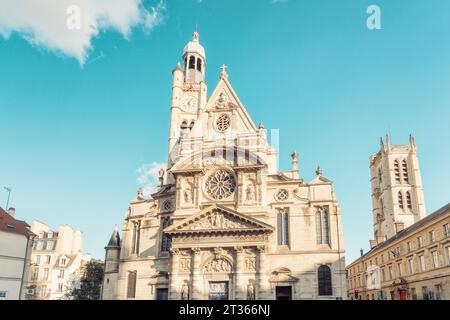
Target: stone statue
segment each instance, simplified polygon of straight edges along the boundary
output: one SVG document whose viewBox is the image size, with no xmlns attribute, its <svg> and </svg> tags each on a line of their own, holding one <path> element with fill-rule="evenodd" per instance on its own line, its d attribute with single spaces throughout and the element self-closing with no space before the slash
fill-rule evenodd
<svg viewBox="0 0 450 320">
<path fill-rule="evenodd" d="M 192 203 L 192 191 L 189 187 L 184 190 L 184 202 L 188 204 Z"/>
<path fill-rule="evenodd" d="M 255 289 L 254 285 L 252 281 L 249 281 L 249 283 L 247 287 L 247 300 L 255 300 Z"/>
<path fill-rule="evenodd" d="M 246 200 L 249 201 L 254 200 L 254 195 L 253 186 L 250 184 L 248 184 L 246 190 Z"/>
<path fill-rule="evenodd" d="M 189 300 L 189 287 L 187 281 L 185 281 L 182 286 L 181 291 L 181 300 Z"/>
<path fill-rule="evenodd" d="M 137 192 L 137 197 L 139 200 L 143 200 L 144 198 L 144 190 L 141 188 L 139 188 Z"/>
</svg>

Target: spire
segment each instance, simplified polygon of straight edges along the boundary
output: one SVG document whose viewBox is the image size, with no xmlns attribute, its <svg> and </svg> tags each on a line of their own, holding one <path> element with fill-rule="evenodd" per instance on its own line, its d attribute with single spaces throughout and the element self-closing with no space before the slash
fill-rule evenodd
<svg viewBox="0 0 450 320">
<path fill-rule="evenodd" d="M 120 237 L 117 224 L 115 227 L 113 231 L 107 247 L 120 247 L 121 243 Z"/>
</svg>

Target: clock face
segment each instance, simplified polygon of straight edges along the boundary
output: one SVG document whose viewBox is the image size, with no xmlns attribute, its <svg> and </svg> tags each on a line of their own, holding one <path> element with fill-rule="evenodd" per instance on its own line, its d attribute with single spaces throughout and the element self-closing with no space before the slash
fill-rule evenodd
<svg viewBox="0 0 450 320">
<path fill-rule="evenodd" d="M 188 96 L 184 98 L 182 102 L 182 109 L 187 112 L 192 112 L 196 111 L 197 107 L 197 99 L 193 97 L 189 96 Z"/>
</svg>

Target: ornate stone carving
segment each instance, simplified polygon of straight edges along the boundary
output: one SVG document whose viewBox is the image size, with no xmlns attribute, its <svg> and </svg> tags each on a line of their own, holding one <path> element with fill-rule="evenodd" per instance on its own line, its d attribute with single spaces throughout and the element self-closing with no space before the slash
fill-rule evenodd
<svg viewBox="0 0 450 320">
<path fill-rule="evenodd" d="M 219 230 L 217 229 L 225 230 L 232 229 L 247 228 L 247 225 L 237 219 L 235 219 L 226 216 L 222 213 L 218 211 L 215 211 L 208 217 L 200 220 L 192 224 L 187 227 L 188 230 Z"/>
<path fill-rule="evenodd" d="M 247 257 L 245 260 L 245 269 L 249 271 L 255 271 L 256 269 L 256 258 L 254 257 Z"/>
<path fill-rule="evenodd" d="M 201 249 L 196 247 L 197 248 L 192 248 L 192 251 L 194 255 L 200 255 L 201 253 Z"/>
<path fill-rule="evenodd" d="M 168 251 L 173 255 L 180 255 L 180 250 L 177 248 L 172 248 Z"/>
<path fill-rule="evenodd" d="M 236 188 L 236 179 L 234 175 L 228 171 L 222 169 L 218 170 L 212 174 L 206 179 L 205 186 L 206 192 L 208 196 L 215 200 L 222 200 L 227 198 L 231 196 L 234 192 Z"/>
<path fill-rule="evenodd" d="M 221 259 L 214 259 L 204 266 L 204 272 L 209 273 L 230 273 L 232 268 L 230 263 L 225 259 L 223 258 L 219 258 Z"/>
<path fill-rule="evenodd" d="M 180 259 L 179 270 L 182 272 L 186 272 L 190 271 L 191 265 L 191 259 L 189 258 L 182 258 Z"/>
<path fill-rule="evenodd" d="M 229 97 L 227 95 L 223 89 L 219 94 L 218 97 L 216 104 L 216 108 L 220 109 L 226 107 L 230 101 Z"/>
</svg>

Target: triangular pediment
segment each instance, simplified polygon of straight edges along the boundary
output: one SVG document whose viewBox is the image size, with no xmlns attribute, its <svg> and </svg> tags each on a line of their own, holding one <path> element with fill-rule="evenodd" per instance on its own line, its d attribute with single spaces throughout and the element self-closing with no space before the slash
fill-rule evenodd
<svg viewBox="0 0 450 320">
<path fill-rule="evenodd" d="M 217 205 L 213 205 L 189 217 L 184 219 L 165 229 L 164 232 L 168 234 L 187 233 L 203 233 L 226 232 L 269 232 L 273 231 L 273 227 L 265 223 L 253 218 L 230 209 Z"/>
</svg>

